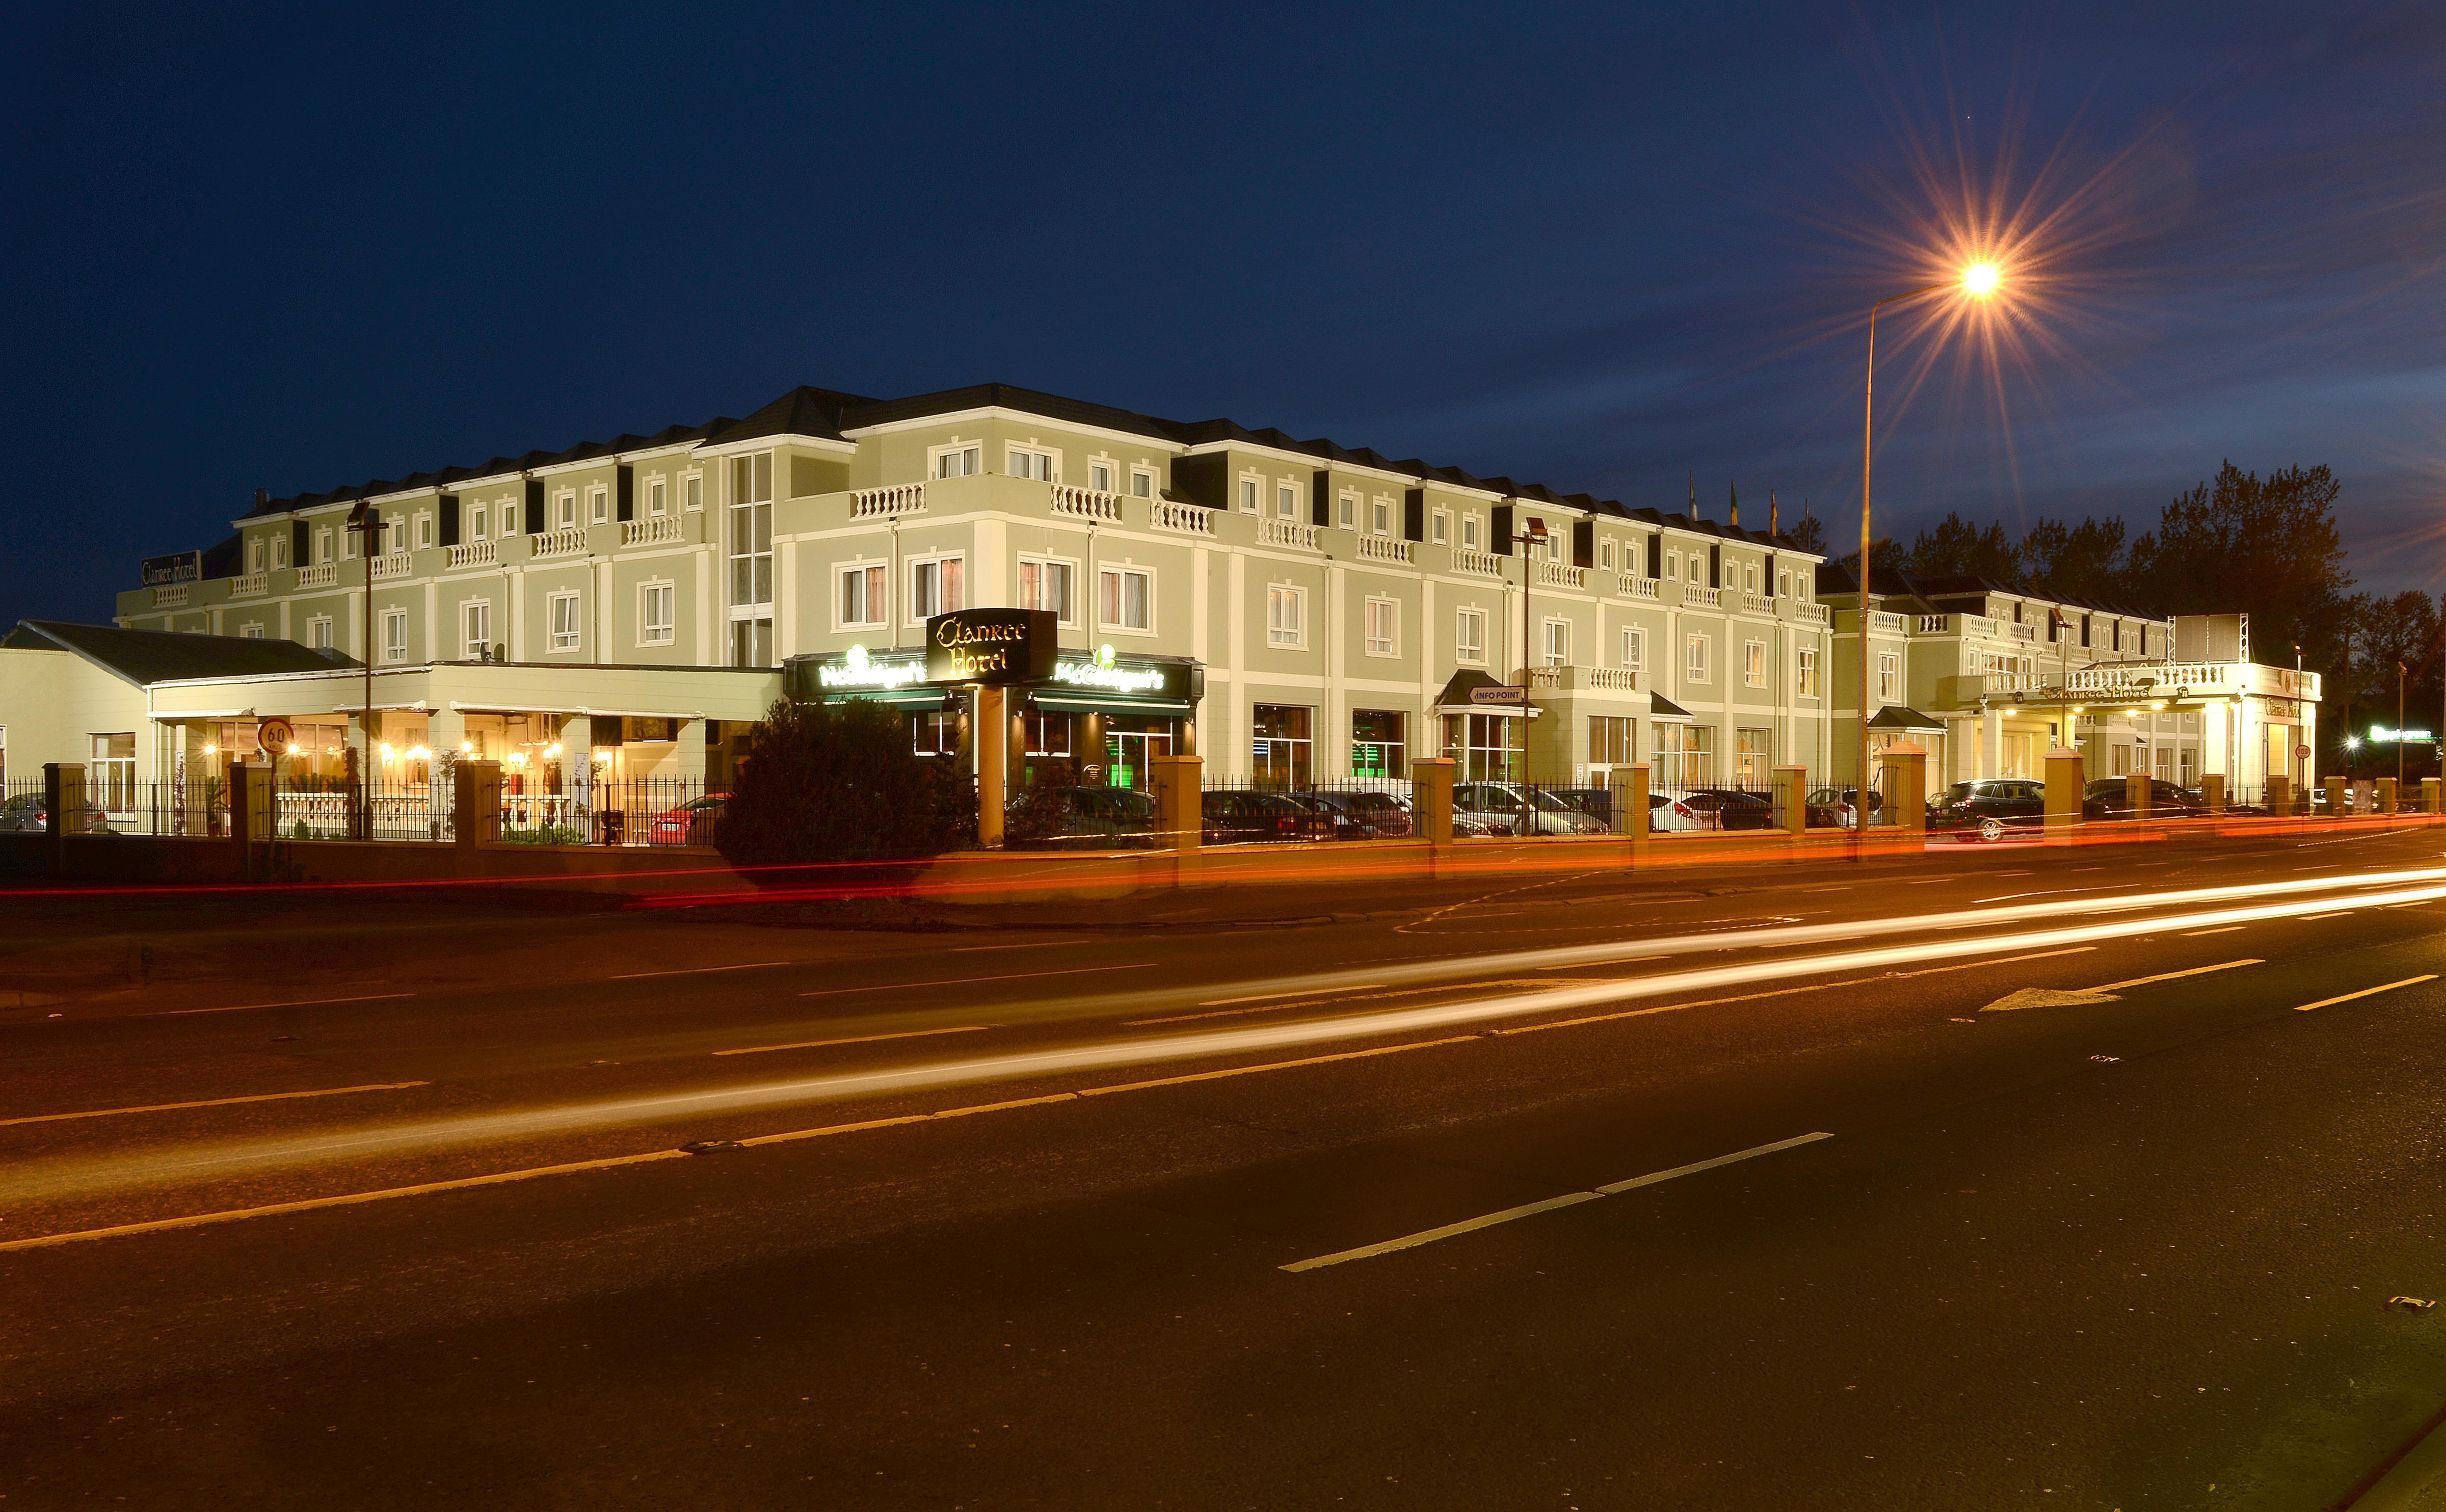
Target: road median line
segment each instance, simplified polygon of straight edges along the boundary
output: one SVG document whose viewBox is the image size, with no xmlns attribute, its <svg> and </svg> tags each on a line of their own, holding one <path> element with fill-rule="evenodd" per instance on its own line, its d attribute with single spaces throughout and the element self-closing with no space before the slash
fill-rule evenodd
<svg viewBox="0 0 2446 1512">
<path fill-rule="evenodd" d="M 2413 977 L 2298 1006 L 2295 1011 L 2307 1011 L 2373 995 L 2437 979 L 2437 973 L 2426 973 Z"/>
<path fill-rule="evenodd" d="M 351 1087 L 247 1095 L 173 1103 L 14 1117 L 0 1119 L 0 1127 L 114 1116 L 139 1114 L 412 1088 L 430 1085 L 423 1080 L 387 1084 L 368 1084 Z"/>
</svg>

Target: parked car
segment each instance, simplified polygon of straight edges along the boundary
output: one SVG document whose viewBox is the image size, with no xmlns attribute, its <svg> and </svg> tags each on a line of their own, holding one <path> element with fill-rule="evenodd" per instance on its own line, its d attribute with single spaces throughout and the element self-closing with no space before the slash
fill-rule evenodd
<svg viewBox="0 0 2446 1512">
<path fill-rule="evenodd" d="M 1208 842 L 1295 841 L 1309 838 L 1316 815 L 1279 793 L 1241 789 L 1208 790 L 1201 794 L 1202 839 Z"/>
<path fill-rule="evenodd" d="M 654 845 L 712 844 L 714 830 L 726 804 L 728 794 L 704 794 L 653 817 L 648 827 L 648 842 Z"/>
<path fill-rule="evenodd" d="M 2110 778 L 2091 782 L 2084 790 L 2084 817 L 2089 819 L 2126 820 L 2134 817 L 2125 778 Z M 2207 807 L 2199 794 L 2153 778 L 2149 782 L 2149 815 L 2153 818 L 2184 818 L 2204 815 Z"/>
<path fill-rule="evenodd" d="M 1150 846 L 1156 843 L 1157 809 L 1153 797 L 1138 790 L 1097 785 L 1079 785 L 1061 790 L 1062 816 L 1051 831 L 1024 842 L 1033 848 L 1092 848 Z"/>
<path fill-rule="evenodd" d="M 43 794 L 18 794 L 0 803 L 0 831 L 43 833 L 47 830 L 48 811 L 47 800 Z M 84 833 L 94 834 L 115 833 L 109 828 L 107 813 L 101 808 L 88 806 Z"/>
<path fill-rule="evenodd" d="M 2013 832 L 2041 829 L 2045 819 L 2045 784 L 2028 779 L 1991 778 L 1955 782 L 1929 805 L 1929 829 L 1962 831 L 1965 837 L 1995 841 Z"/>
<path fill-rule="evenodd" d="M 1503 834 L 1523 833 L 1546 835 L 1592 835 L 1609 833 L 1607 824 L 1543 790 L 1508 783 L 1482 783 L 1458 785 L 1454 792 L 1457 811 Z"/>
<path fill-rule="evenodd" d="M 1821 822 L 1832 827 L 1855 828 L 1858 793 L 1855 787 L 1823 787 L 1810 791 L 1804 801 L 1812 811 L 1808 823 L 1820 824 L 1819 813 L 1830 816 Z M 1872 789 L 1868 795 L 1867 808 L 1872 822 L 1883 807 L 1883 796 Z"/>
<path fill-rule="evenodd" d="M 1766 829 L 1773 827 L 1773 803 L 1768 797 L 1738 789 L 1702 788 L 1682 795 L 1684 802 L 1700 812 L 1713 814 L 1717 820 L 1712 827 L 1726 830 Z"/>
<path fill-rule="evenodd" d="M 1609 833 L 1614 827 L 1613 798 L 1611 789 L 1604 787 L 1552 788 L 1544 790 L 1569 806 L 1591 817 L 1607 826 Z"/>
<path fill-rule="evenodd" d="M 1652 833 L 1696 832 L 1715 828 L 1715 815 L 1693 807 L 1685 801 L 1666 794 L 1651 792 L 1649 796 L 1649 828 Z"/>
<path fill-rule="evenodd" d="M 1393 795 L 1374 790 L 1330 790 L 1298 795 L 1332 813 L 1335 839 L 1376 839 L 1407 837 L 1414 832 L 1411 813 Z"/>
</svg>

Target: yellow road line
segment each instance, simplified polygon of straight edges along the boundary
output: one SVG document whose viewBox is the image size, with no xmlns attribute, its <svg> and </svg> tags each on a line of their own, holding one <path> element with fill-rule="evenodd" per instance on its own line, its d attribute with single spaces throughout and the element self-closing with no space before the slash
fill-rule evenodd
<svg viewBox="0 0 2446 1512">
<path fill-rule="evenodd" d="M 712 966 L 612 974 L 608 980 L 628 980 L 687 974 L 698 974 L 794 965 L 800 963 L 789 961 L 770 961 L 751 963 L 736 963 Z"/>
<path fill-rule="evenodd" d="M 178 1016 L 191 1014 L 276 1009 L 406 998 L 418 995 L 413 992 L 395 992 L 389 993 L 329 997 L 318 999 L 162 1011 L 142 1016 Z"/>
<path fill-rule="evenodd" d="M 2094 992 L 2110 992 L 2160 982 L 2184 978 L 2250 965 L 2265 964 L 2260 958 L 2244 958 L 2231 961 L 2170 973 L 2160 973 L 2101 985 L 2088 990 Z"/>
<path fill-rule="evenodd" d="M 1375 1057 L 1409 1050 L 1461 1043 L 1484 1037 L 1476 1033 L 1311 1057 L 1290 1061 L 1230 1068 L 1080 1089 L 1077 1096 L 1083 1098 L 1227 1078 L 1264 1071 Z"/>
<path fill-rule="evenodd" d="M 410 1088 L 430 1085 L 423 1080 L 388 1084 L 368 1084 L 352 1087 L 236 1096 L 215 1099 L 16 1117 L 0 1119 L 0 1126 L 5 1126 L 156 1112 Z"/>
<path fill-rule="evenodd" d="M 2437 973 L 2424 974 L 2299 1006 L 2294 1011 L 2306 1011 L 2361 998 L 2399 988 L 2437 979 Z"/>
<path fill-rule="evenodd" d="M 904 991 L 939 986 L 967 985 L 989 982 L 1099 973 L 1143 968 L 1154 963 L 1121 963 L 1110 965 L 915 982 L 894 982 L 856 987 L 801 992 L 798 995 L 810 997 L 886 991 Z"/>
<path fill-rule="evenodd" d="M 1994 960 L 1981 960 L 1908 972 L 1887 973 L 1873 976 L 1769 990 L 1643 1008 L 1486 1031 L 1491 1035 L 1515 1035 L 1656 1014 L 1687 1009 L 1872 984 L 1881 981 L 2091 952 L 2098 947 L 2081 946 Z"/>
<path fill-rule="evenodd" d="M 949 1034 L 983 1031 L 992 1026 L 962 1026 L 957 1027 L 890 1032 L 813 1041 L 733 1049 L 709 1052 L 715 1056 L 731 1056 L 821 1048 Z"/>
<path fill-rule="evenodd" d="M 2199 937 L 2241 931 L 2248 927 L 2244 925 L 2232 925 L 2198 931 L 2186 932 L 2182 937 Z"/>
</svg>

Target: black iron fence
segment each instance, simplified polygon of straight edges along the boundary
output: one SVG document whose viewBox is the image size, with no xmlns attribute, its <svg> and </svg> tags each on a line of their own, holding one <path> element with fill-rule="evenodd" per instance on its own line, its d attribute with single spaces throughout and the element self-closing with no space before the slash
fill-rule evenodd
<svg viewBox="0 0 2446 1512">
<path fill-rule="evenodd" d="M 558 845 L 669 846 L 713 844 L 726 796 L 694 776 L 602 777 L 574 784 L 566 791 L 537 792 L 513 781 L 499 792 L 498 839 L 504 842 Z M 269 834 L 275 841 L 305 842 L 351 840 L 449 842 L 457 841 L 455 788 L 451 781 L 376 781 L 361 788 L 343 779 L 283 776 L 273 782 Z M 70 833 L 221 839 L 234 834 L 230 793 L 218 777 L 119 783 L 106 793 L 88 790 L 84 815 L 64 821 Z M 0 832 L 46 832 L 49 822 L 46 785 L 41 779 L 11 779 L 0 786 Z"/>
</svg>

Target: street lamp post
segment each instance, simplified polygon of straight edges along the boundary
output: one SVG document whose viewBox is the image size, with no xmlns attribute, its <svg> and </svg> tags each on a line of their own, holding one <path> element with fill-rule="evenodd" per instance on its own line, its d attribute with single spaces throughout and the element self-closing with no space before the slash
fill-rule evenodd
<svg viewBox="0 0 2446 1512">
<path fill-rule="evenodd" d="M 1533 574 L 1532 552 L 1548 539 L 1548 530 L 1541 520 L 1532 519 L 1525 530 L 1515 535 L 1512 539 L 1519 547 L 1523 562 L 1523 584 L 1519 728 L 1521 759 L 1520 775 L 1523 805 L 1523 833 L 1527 833 L 1531 818 L 1527 786 L 1529 776 L 1527 743 L 1529 725 L 1529 692 L 1532 683 L 1530 598 Z"/>
<path fill-rule="evenodd" d="M 351 826 L 354 840 L 370 840 L 370 806 L 375 744 L 373 722 L 373 627 L 371 593 L 375 558 L 380 549 L 383 528 L 378 512 L 368 503 L 361 502 L 345 528 L 361 536 L 360 549 L 365 564 L 360 646 L 363 668 L 363 714 L 361 735 L 356 754 L 356 788 Z"/>
<path fill-rule="evenodd" d="M 1871 595 L 1872 496 L 1873 444 L 1873 391 L 1876 314 L 1887 305 L 1908 301 L 1955 288 L 1974 298 L 1985 299 L 1994 295 L 2002 276 L 1993 263 L 1977 262 L 1965 269 L 1958 281 L 1927 286 L 1875 301 L 1869 312 L 1867 379 L 1865 387 L 1863 476 L 1858 587 L 1858 738 L 1855 798 L 1854 840 L 1864 839 L 1868 823 L 1871 779 L 1870 636 Z"/>
</svg>

